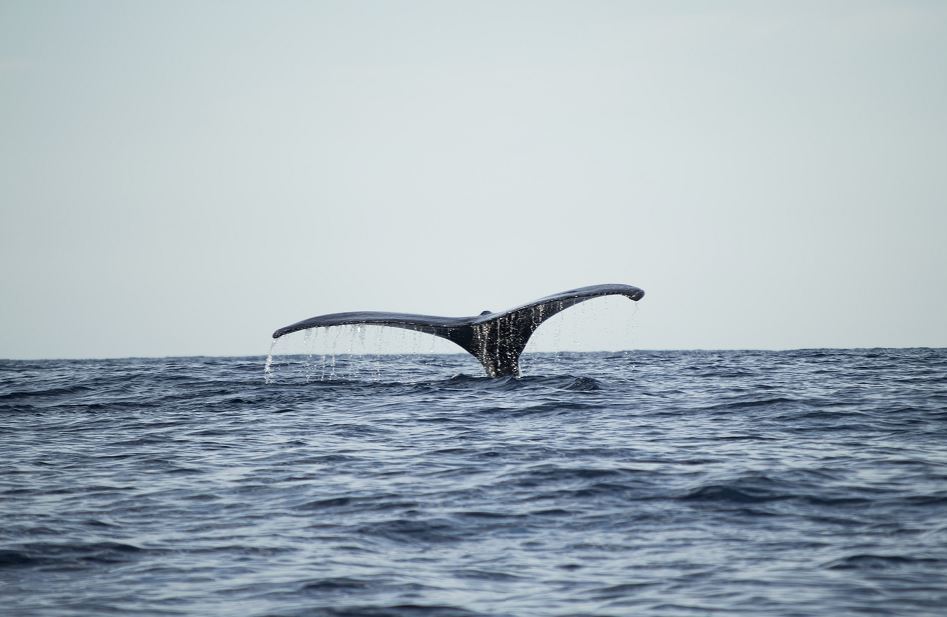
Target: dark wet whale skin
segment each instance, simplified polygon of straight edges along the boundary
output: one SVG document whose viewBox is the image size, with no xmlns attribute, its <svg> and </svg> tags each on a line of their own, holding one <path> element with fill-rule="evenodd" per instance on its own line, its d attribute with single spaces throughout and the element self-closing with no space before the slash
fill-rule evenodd
<svg viewBox="0 0 947 617">
<path fill-rule="evenodd" d="M 273 334 L 274 339 L 303 329 L 349 325 L 380 325 L 419 331 L 444 338 L 456 344 L 479 360 L 490 377 L 516 376 L 520 374 L 519 359 L 531 336 L 543 322 L 562 311 L 575 305 L 595 298 L 612 295 L 622 295 L 636 302 L 644 297 L 644 291 L 634 286 L 621 284 L 603 284 L 569 290 L 541 298 L 535 301 L 498 313 L 483 311 L 477 316 L 459 318 L 388 312 L 348 312 L 316 316 L 276 330 Z"/>
</svg>

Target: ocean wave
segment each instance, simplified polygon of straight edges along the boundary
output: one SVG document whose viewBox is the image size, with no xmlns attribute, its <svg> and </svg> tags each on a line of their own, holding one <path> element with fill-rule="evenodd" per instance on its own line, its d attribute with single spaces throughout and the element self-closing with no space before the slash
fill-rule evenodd
<svg viewBox="0 0 947 617">
<path fill-rule="evenodd" d="M 0 363 L 0 428 L 4 453 L 0 462 L 0 604 L 9 614 L 228 613 L 262 616 L 344 615 L 723 614 L 936 614 L 947 602 L 947 530 L 942 513 L 947 497 L 943 439 L 947 350 L 805 350 L 796 352 L 642 352 L 531 356 L 524 378 L 491 379 L 480 375 L 471 357 L 403 356 L 362 364 L 345 357 L 325 382 L 310 362 L 277 362 L 267 384 L 261 358 L 196 358 Z"/>
</svg>

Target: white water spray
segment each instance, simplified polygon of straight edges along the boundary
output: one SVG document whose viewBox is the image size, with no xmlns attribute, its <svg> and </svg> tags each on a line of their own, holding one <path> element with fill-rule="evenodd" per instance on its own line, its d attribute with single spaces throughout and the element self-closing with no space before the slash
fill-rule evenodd
<svg viewBox="0 0 947 617">
<path fill-rule="evenodd" d="M 264 367 L 264 383 L 269 384 L 273 383 L 273 372 L 272 368 L 273 358 L 273 351 L 279 339 L 274 339 L 271 343 Z"/>
</svg>

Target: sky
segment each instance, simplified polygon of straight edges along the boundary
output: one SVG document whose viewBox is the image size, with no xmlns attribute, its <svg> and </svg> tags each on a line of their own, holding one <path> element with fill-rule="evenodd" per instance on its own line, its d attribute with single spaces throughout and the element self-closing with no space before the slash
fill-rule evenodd
<svg viewBox="0 0 947 617">
<path fill-rule="evenodd" d="M 351 310 L 381 310 L 457 316 L 508 308 L 552 293 L 589 284 L 628 283 L 646 289 L 643 301 L 594 300 L 603 308 L 560 315 L 586 328 L 572 348 L 686 349 L 947 346 L 947 3 L 936 1 L 771 2 L 433 1 L 189 2 L 0 0 L 0 359 L 266 354 L 273 329 L 314 315 Z"/>
</svg>

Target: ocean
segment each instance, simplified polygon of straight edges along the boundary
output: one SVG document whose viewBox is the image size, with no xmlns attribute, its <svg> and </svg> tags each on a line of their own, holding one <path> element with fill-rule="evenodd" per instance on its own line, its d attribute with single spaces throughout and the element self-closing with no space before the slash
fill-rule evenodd
<svg viewBox="0 0 947 617">
<path fill-rule="evenodd" d="M 526 355 L 523 378 L 489 379 L 468 355 L 335 356 L 326 363 L 303 355 L 277 357 L 268 376 L 261 357 L 0 361 L 0 613 L 6 616 L 145 615 L 337 616 L 726 615 L 947 615 L 947 349 L 867 349 L 778 351 L 644 351 Z"/>
</svg>

